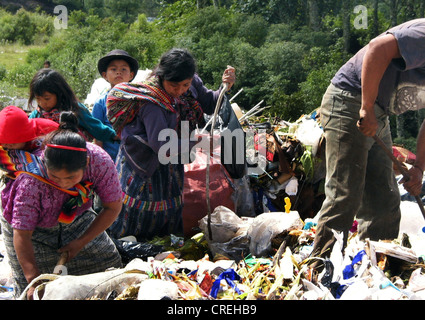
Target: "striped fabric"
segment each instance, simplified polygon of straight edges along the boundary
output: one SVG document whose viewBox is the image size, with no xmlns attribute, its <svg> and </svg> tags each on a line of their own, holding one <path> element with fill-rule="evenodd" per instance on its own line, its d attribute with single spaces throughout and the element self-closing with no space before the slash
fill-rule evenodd
<svg viewBox="0 0 425 320">
<path fill-rule="evenodd" d="M 183 165 L 161 164 L 150 178 L 144 179 L 137 175 L 134 170 L 127 162 L 121 148 L 117 157 L 117 168 L 124 197 L 122 209 L 117 219 L 109 229 L 109 234 L 116 239 L 130 235 L 135 236 L 140 241 L 152 238 L 156 236 L 162 236 L 172 234 L 182 234 L 183 230 L 182 220 L 184 169 Z"/>
<path fill-rule="evenodd" d="M 20 150 L 5 150 L 0 145 L 0 169 L 4 171 L 12 178 L 16 178 L 18 173 L 23 171 L 27 172 L 31 172 L 39 176 L 43 177 L 47 177 L 47 172 L 39 157 L 31 153 Z"/>
<path fill-rule="evenodd" d="M 83 234 L 95 219 L 95 213 L 92 211 L 87 211 L 83 215 L 79 215 L 71 224 L 59 224 L 52 228 L 36 228 L 33 233 L 32 238 L 37 266 L 42 274 L 52 274 L 61 254 L 56 251 L 71 241 L 77 238 Z M 118 268 L 122 267 L 121 258 L 113 242 L 109 237 L 105 231 L 85 246 L 73 259 L 66 263 L 65 267 L 69 275 L 81 275 L 105 271 L 107 269 L 113 267 Z M 12 271 L 12 274 L 16 284 L 15 290 L 16 298 L 21 294 L 28 284 L 22 270 L 15 252 L 13 242 L 13 229 L 7 221 L 1 216 L 0 220 L 2 233 Z"/>
<path fill-rule="evenodd" d="M 27 174 L 72 196 L 64 206 L 64 208 L 69 208 L 66 212 L 62 210 L 58 219 L 59 222 L 68 223 L 72 222 L 75 217 L 76 212 L 73 209 L 87 203 L 90 199 L 93 193 L 92 188 L 92 183 L 88 181 L 76 184 L 72 189 L 65 189 L 61 188 L 49 180 L 45 166 L 40 157 L 28 152 L 21 150 L 5 150 L 0 145 L 0 170 L 5 171 L 8 177 L 15 180 L 20 174 Z"/>
<path fill-rule="evenodd" d="M 172 199 L 168 199 L 160 201 L 154 201 L 138 200 L 124 193 L 123 194 L 123 204 L 129 207 L 129 208 L 133 208 L 138 210 L 149 211 L 164 211 L 181 206 L 183 202 L 182 200 L 182 196 L 173 197 Z"/>
<path fill-rule="evenodd" d="M 141 107 L 150 102 L 159 106 L 171 112 L 178 114 L 178 124 L 182 121 L 189 121 L 189 130 L 194 130 L 197 124 L 203 123 L 203 112 L 201 107 L 197 100 L 192 95 L 191 90 L 189 90 L 182 96 L 179 99 L 171 97 L 167 92 L 160 87 L 158 78 L 154 76 L 148 81 L 141 83 L 120 83 L 110 90 L 107 100 L 107 115 L 115 131 L 120 134 L 124 127 L 134 119 Z M 174 128 L 179 133 L 181 128 Z"/>
</svg>

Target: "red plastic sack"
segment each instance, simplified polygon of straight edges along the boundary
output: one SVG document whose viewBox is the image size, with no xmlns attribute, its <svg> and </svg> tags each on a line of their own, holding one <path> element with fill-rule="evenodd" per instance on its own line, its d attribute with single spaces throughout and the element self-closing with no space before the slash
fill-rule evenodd
<svg viewBox="0 0 425 320">
<path fill-rule="evenodd" d="M 414 164 L 414 163 L 416 159 L 416 155 L 410 151 L 402 147 L 397 146 L 393 146 L 392 149 L 394 155 L 399 161 L 404 162 L 410 164 Z"/>
<path fill-rule="evenodd" d="M 198 149 L 196 155 L 195 161 L 185 165 L 184 190 L 184 204 L 182 216 L 183 220 L 184 236 L 190 237 L 197 233 L 193 228 L 199 227 L 199 221 L 208 214 L 206 191 L 206 182 L 207 156 L 202 150 Z M 232 179 L 224 167 L 220 162 L 220 156 L 216 157 L 219 152 L 213 152 L 217 155 L 209 157 L 210 164 L 209 171 L 209 179 L 210 183 L 209 188 L 211 213 L 216 207 L 221 205 L 226 207 L 235 212 L 235 203 L 233 199 L 233 194 L 235 190 Z"/>
</svg>

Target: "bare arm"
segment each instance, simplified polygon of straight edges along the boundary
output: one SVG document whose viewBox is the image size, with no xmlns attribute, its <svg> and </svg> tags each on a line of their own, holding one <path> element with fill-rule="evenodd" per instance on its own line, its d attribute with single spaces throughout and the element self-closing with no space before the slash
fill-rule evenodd
<svg viewBox="0 0 425 320">
<path fill-rule="evenodd" d="M 362 105 L 360 111 L 360 116 L 361 122 L 358 123 L 359 130 L 366 136 L 373 136 L 376 132 L 378 126 L 374 110 L 374 106 L 378 93 L 379 85 L 384 74 L 384 73 L 392 60 L 401 57 L 396 39 L 391 33 L 383 36 L 376 38 L 371 41 L 363 59 L 362 74 Z"/>
<path fill-rule="evenodd" d="M 421 192 L 422 186 L 423 172 L 425 168 L 425 120 L 421 126 L 418 136 L 417 141 L 417 146 L 416 159 L 413 167 L 408 172 L 410 177 L 409 181 L 405 182 L 402 180 L 404 188 L 411 194 L 415 196 L 419 195 Z"/>
<path fill-rule="evenodd" d="M 40 275 L 40 273 L 36 263 L 34 251 L 31 238 L 32 238 L 33 231 L 30 231 L 14 229 L 13 234 L 13 242 L 16 254 L 26 279 L 29 283 L 38 276 Z"/>
</svg>

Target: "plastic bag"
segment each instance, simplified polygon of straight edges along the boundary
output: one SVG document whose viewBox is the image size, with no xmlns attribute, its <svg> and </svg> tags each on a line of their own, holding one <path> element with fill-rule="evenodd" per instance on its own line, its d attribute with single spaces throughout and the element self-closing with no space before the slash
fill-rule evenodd
<svg viewBox="0 0 425 320">
<path fill-rule="evenodd" d="M 177 300 L 179 296 L 179 289 L 177 284 L 173 282 L 165 280 L 157 279 L 150 279 L 143 281 L 140 285 L 138 293 L 138 300 Z"/>
<path fill-rule="evenodd" d="M 163 245 L 158 245 L 147 243 L 129 241 L 118 239 L 112 239 L 116 246 L 119 253 L 120 253 L 122 261 L 125 264 L 136 258 L 141 258 L 139 259 L 145 260 L 149 257 L 155 256 L 163 251 Z"/>
<path fill-rule="evenodd" d="M 193 229 L 199 227 L 199 220 L 208 214 L 206 195 L 206 178 L 207 156 L 203 149 L 197 149 L 196 154 L 195 161 L 184 166 L 184 204 L 182 213 L 184 233 L 185 237 L 190 237 L 198 232 Z M 234 210 L 235 204 L 233 195 L 235 188 L 232 180 L 227 171 L 216 157 L 209 157 L 209 176 L 210 181 L 209 188 L 209 196 L 211 211 L 221 205 Z"/>
<path fill-rule="evenodd" d="M 235 202 L 236 209 L 235 207 L 235 212 L 238 216 L 253 217 L 255 216 L 255 211 L 254 200 L 252 192 L 250 188 L 250 184 L 249 179 L 246 175 L 243 178 L 234 180 L 235 191 L 233 195 L 234 195 Z"/>
<path fill-rule="evenodd" d="M 299 124 L 295 132 L 295 135 L 300 142 L 305 145 L 311 146 L 312 150 L 311 152 L 313 156 L 317 156 L 316 155 L 321 137 L 322 137 L 323 131 L 315 120 L 307 118 L 303 118 Z"/>
<path fill-rule="evenodd" d="M 228 172 L 231 177 L 235 179 L 242 178 L 246 173 L 247 164 L 246 163 L 246 152 L 245 135 L 243 134 L 242 143 L 236 139 L 233 139 L 231 143 L 225 143 L 225 139 L 222 139 L 221 144 L 221 162 Z M 219 130 L 222 134 L 227 128 L 232 133 L 238 131 L 243 133 L 243 129 L 229 101 L 225 95 L 223 99 L 214 128 Z M 207 122 L 213 117 L 205 114 L 205 119 Z M 206 128 L 209 132 L 211 129 L 211 124 Z M 242 154 L 242 162 L 240 160 Z"/>
<path fill-rule="evenodd" d="M 271 240 L 283 232 L 303 228 L 303 223 L 297 211 L 290 211 L 289 213 L 279 212 L 270 212 L 264 213 L 254 218 L 247 232 L 250 243 L 249 244 L 249 248 L 252 255 L 257 257 L 268 256 L 271 251 Z"/>
<path fill-rule="evenodd" d="M 242 219 L 236 215 L 233 211 L 223 206 L 218 206 L 211 215 L 211 232 L 213 236 L 212 238 L 214 242 L 224 243 L 229 241 L 233 238 L 238 235 L 239 230 L 244 223 Z M 200 222 L 200 227 L 203 231 L 207 239 L 211 239 L 210 238 L 209 232 L 207 224 L 207 218 L 209 217 L 204 217 Z"/>
<path fill-rule="evenodd" d="M 218 206 L 211 215 L 211 226 L 212 240 L 210 237 L 208 227 L 208 218 L 207 216 L 201 219 L 199 223 L 200 228 L 204 233 L 208 242 L 209 248 L 214 256 L 218 254 L 225 256 L 232 260 L 239 261 L 245 257 L 249 252 L 249 241 L 247 237 L 247 230 L 252 219 L 252 218 L 243 219 L 239 217 L 231 210 L 223 206 Z"/>
<path fill-rule="evenodd" d="M 84 300 L 96 298 L 97 299 L 107 299 L 108 295 L 114 291 L 118 294 L 124 291 L 127 287 L 136 285 L 149 278 L 149 275 L 138 270 L 133 271 L 126 269 L 115 269 L 115 270 L 90 274 L 78 276 L 67 275 L 63 276 L 43 274 L 33 280 L 24 291 L 19 298 L 19 300 L 27 300 L 27 290 L 40 280 L 47 281 L 35 287 L 34 296 L 34 300 Z"/>
</svg>

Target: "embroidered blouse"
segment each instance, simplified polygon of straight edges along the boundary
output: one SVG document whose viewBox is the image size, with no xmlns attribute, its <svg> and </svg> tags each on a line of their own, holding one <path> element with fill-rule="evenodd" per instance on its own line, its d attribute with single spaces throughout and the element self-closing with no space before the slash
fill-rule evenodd
<svg viewBox="0 0 425 320">
<path fill-rule="evenodd" d="M 61 210 L 62 206 L 71 196 L 59 190 L 52 186 L 48 185 L 29 175 L 25 174 L 21 174 L 17 179 L 8 183 L 2 193 L 2 197 L 3 216 L 10 223 L 13 228 L 23 230 L 33 230 L 37 227 L 42 227 L 47 228 L 55 226 L 58 222 L 58 217 Z M 89 162 L 88 167 L 85 171 L 82 181 L 89 181 L 93 183 L 93 190 L 99 197 L 101 201 L 105 203 L 119 201 L 122 197 L 122 191 L 115 166 L 109 155 L 101 148 L 91 143 L 87 143 Z M 76 209 L 76 214 L 80 215 L 93 206 L 91 200 Z"/>
</svg>

